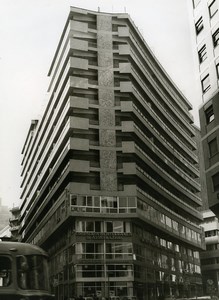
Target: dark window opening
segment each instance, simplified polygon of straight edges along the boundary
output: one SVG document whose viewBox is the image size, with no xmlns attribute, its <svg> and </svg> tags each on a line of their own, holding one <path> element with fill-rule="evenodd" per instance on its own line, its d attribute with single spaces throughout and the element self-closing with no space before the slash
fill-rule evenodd
<svg viewBox="0 0 219 300">
<path fill-rule="evenodd" d="M 9 286 L 11 283 L 12 276 L 11 269 L 11 262 L 9 258 L 4 256 L 0 256 L 0 288 Z"/>
<path fill-rule="evenodd" d="M 206 119 L 206 123 L 208 124 L 212 122 L 214 119 L 214 115 L 213 106 L 211 105 L 205 112 Z"/>
<path fill-rule="evenodd" d="M 195 24 L 196 34 L 198 35 L 202 30 L 204 28 L 203 23 L 203 18 L 201 17 Z"/>
<path fill-rule="evenodd" d="M 213 187 L 214 191 L 215 192 L 219 191 L 219 172 L 217 173 L 216 174 L 212 176 Z"/>
<path fill-rule="evenodd" d="M 219 27 L 213 34 L 212 36 L 214 48 L 215 47 L 219 44 Z"/>
<path fill-rule="evenodd" d="M 201 82 L 202 86 L 202 89 L 203 93 L 207 92 L 210 88 L 210 79 L 209 74 L 203 78 Z"/>
<path fill-rule="evenodd" d="M 209 147 L 209 151 L 210 157 L 214 156 L 218 151 L 217 143 L 217 139 L 215 138 L 208 143 Z"/>
<path fill-rule="evenodd" d="M 219 63 L 217 63 L 216 66 L 217 78 L 219 78 Z"/>
<path fill-rule="evenodd" d="M 201 64 L 207 57 L 206 45 L 205 45 L 198 51 L 199 61 Z"/>
</svg>

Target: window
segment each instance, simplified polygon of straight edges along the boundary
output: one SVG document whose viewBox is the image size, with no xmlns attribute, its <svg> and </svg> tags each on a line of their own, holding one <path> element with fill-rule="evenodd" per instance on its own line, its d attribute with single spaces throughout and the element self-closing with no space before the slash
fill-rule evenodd
<svg viewBox="0 0 219 300">
<path fill-rule="evenodd" d="M 193 7 L 195 8 L 198 4 L 200 1 L 201 0 L 193 0 Z"/>
<path fill-rule="evenodd" d="M 215 0 L 210 4 L 209 9 L 210 18 L 211 17 L 213 17 L 216 13 L 218 10 L 218 8 L 216 0 Z"/>
<path fill-rule="evenodd" d="M 199 61 L 201 64 L 207 57 L 206 45 L 205 45 L 198 51 Z"/>
<path fill-rule="evenodd" d="M 178 231 L 178 222 L 177 222 L 173 220 L 172 221 L 172 225 L 174 230 Z"/>
<path fill-rule="evenodd" d="M 217 139 L 215 138 L 208 143 L 209 149 L 209 151 L 210 157 L 214 156 L 218 151 L 217 143 Z"/>
<path fill-rule="evenodd" d="M 215 48 L 219 43 L 219 28 L 213 33 L 212 37 L 213 39 L 213 44 Z"/>
<path fill-rule="evenodd" d="M 213 186 L 214 192 L 219 191 L 219 172 L 214 175 L 212 177 Z"/>
<path fill-rule="evenodd" d="M 109 232 L 113 232 L 113 222 L 112 221 L 108 221 L 107 223 L 106 221 L 106 231 Z"/>
<path fill-rule="evenodd" d="M 165 219 L 166 217 L 166 225 L 171 228 L 172 226 L 172 222 L 170 218 L 166 216 Z"/>
<path fill-rule="evenodd" d="M 47 290 L 49 286 L 49 282 L 45 279 L 47 279 L 47 269 L 46 258 L 45 258 L 41 255 L 29 255 L 25 256 L 21 255 L 16 257 L 17 274 L 16 278 L 18 279 L 18 284 L 19 288 L 23 289 L 36 290 Z"/>
<path fill-rule="evenodd" d="M 206 108 L 205 114 L 206 118 L 206 122 L 207 124 L 211 123 L 214 119 L 214 115 L 213 106 L 211 105 L 207 110 Z"/>
<path fill-rule="evenodd" d="M 217 235 L 217 231 L 215 230 L 211 230 L 209 231 L 205 231 L 205 237 L 209 237 L 216 236 Z"/>
<path fill-rule="evenodd" d="M 4 256 L 0 256 L 0 288 L 2 287 L 6 287 L 10 285 L 11 283 L 12 276 L 11 271 L 12 268 L 10 259 L 9 258 Z"/>
<path fill-rule="evenodd" d="M 201 81 L 202 87 L 202 92 L 204 93 L 210 89 L 210 80 L 209 73 L 208 75 L 204 77 Z"/>
<path fill-rule="evenodd" d="M 217 77 L 219 80 L 219 63 L 217 63 L 216 66 Z"/>
<path fill-rule="evenodd" d="M 196 34 L 198 35 L 202 30 L 204 28 L 203 23 L 203 18 L 201 17 L 195 24 Z"/>
</svg>

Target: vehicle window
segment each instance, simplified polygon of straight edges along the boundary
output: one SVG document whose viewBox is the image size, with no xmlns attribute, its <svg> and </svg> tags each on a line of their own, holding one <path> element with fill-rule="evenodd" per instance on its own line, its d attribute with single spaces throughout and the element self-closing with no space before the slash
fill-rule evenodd
<svg viewBox="0 0 219 300">
<path fill-rule="evenodd" d="M 48 278 L 48 273 L 46 261 L 46 258 L 40 255 L 32 255 L 24 256 L 22 255 L 17 257 L 17 269 L 18 275 L 17 273 L 18 283 L 19 287 L 23 289 L 31 289 L 35 290 L 39 289 L 43 290 L 47 290 L 49 289 Z"/>
<path fill-rule="evenodd" d="M 2 287 L 6 287 L 10 285 L 11 283 L 11 261 L 8 257 L 4 256 L 0 256 L 0 288 Z"/>
</svg>

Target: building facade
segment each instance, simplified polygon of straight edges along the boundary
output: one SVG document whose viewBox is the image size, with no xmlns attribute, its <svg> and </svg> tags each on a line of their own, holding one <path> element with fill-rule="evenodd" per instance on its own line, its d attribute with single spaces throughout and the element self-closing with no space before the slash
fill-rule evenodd
<svg viewBox="0 0 219 300">
<path fill-rule="evenodd" d="M 9 223 L 10 212 L 8 207 L 7 206 L 2 204 L 2 201 L 0 197 L 0 230 L 4 229 Z"/>
<path fill-rule="evenodd" d="M 219 10 L 219 0 L 188 0 L 192 14 L 192 26 L 194 41 L 194 56 L 196 59 L 198 69 L 197 73 L 200 81 L 200 88 L 202 95 L 202 104 L 199 111 L 200 117 L 201 134 L 205 166 L 205 171 L 207 187 L 209 207 L 218 215 L 219 211 L 219 168 L 218 164 L 219 160 L 219 138 L 219 133 L 218 129 L 219 121 L 219 91 L 218 87 L 219 71 Z"/>
<path fill-rule="evenodd" d="M 205 236 L 206 250 L 200 253 L 201 262 L 201 266 L 203 281 L 203 289 L 205 294 L 215 295 L 219 295 L 219 224 L 218 219 L 215 215 L 211 210 L 206 210 L 202 212 L 204 221 L 202 225 L 205 232 Z"/>
<path fill-rule="evenodd" d="M 41 120 L 32 122 L 23 148 L 20 219 L 20 228 L 19 232 L 22 241 L 34 243 L 49 251 L 51 283 L 57 299 L 67 296 L 90 296 L 107 298 L 116 296 L 121 298 L 156 299 L 169 295 L 182 296 L 195 296 L 201 293 L 201 280 L 199 251 L 204 248 L 203 230 L 199 225 L 202 220 L 202 214 L 196 209 L 201 206 L 198 162 L 193 121 L 190 111 L 192 107 L 170 79 L 156 59 L 128 14 L 110 14 L 85 10 L 71 7 L 70 12 L 49 71 L 50 81 L 48 92 L 48 104 Z"/>
<path fill-rule="evenodd" d="M 205 233 L 206 251 L 201 252 L 201 268 L 203 276 L 203 283 L 205 294 L 214 294 L 219 292 L 218 285 L 218 272 L 219 268 L 218 263 L 219 259 L 218 236 L 219 197 L 219 166 L 218 168 L 219 156 L 218 150 L 219 142 L 219 133 L 218 129 L 219 121 L 219 92 L 218 88 L 219 68 L 219 49 L 218 45 L 219 41 L 218 37 L 219 31 L 219 0 L 188 0 L 189 5 L 192 18 L 192 26 L 194 46 L 194 55 L 197 67 L 197 76 L 200 83 L 200 87 L 202 103 L 199 111 L 201 132 L 202 154 L 200 158 L 200 163 L 203 157 L 204 163 L 204 168 L 201 166 L 202 190 L 207 193 L 207 201 L 203 202 L 208 205 L 202 206 L 204 222 L 203 226 Z M 209 207 L 212 211 L 208 210 Z"/>
</svg>

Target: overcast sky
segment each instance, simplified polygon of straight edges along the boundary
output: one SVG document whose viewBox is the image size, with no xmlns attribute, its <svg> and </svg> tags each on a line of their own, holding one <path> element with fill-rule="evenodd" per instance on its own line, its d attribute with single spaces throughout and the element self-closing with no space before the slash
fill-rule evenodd
<svg viewBox="0 0 219 300">
<path fill-rule="evenodd" d="M 172 79 L 182 92 L 192 104 L 194 108 L 195 123 L 198 124 L 198 107 L 200 103 L 199 88 L 194 70 L 194 60 L 192 52 L 190 32 L 186 0 L 0 0 L 0 7 L 0 101 L 1 105 L 0 116 L 0 196 L 3 204 L 11 207 L 19 204 L 20 188 L 20 175 L 21 151 L 32 119 L 40 118 L 47 99 L 46 93 L 49 82 L 47 74 L 62 31 L 71 5 L 90 9 L 98 11 L 98 6 L 101 11 L 112 12 L 128 12 L 149 46 Z"/>
</svg>

